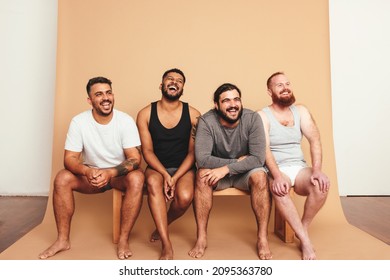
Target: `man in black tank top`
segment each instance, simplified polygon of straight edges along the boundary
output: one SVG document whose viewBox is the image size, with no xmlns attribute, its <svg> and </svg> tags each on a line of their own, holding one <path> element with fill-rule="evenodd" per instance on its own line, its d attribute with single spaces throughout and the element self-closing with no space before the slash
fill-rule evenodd
<svg viewBox="0 0 390 280">
<path fill-rule="evenodd" d="M 161 240 L 162 248 L 160 259 L 173 259 L 173 249 L 168 232 L 168 225 L 184 214 L 192 202 L 194 191 L 195 169 L 194 142 L 194 131 L 200 112 L 186 103 L 180 101 L 185 83 L 185 76 L 181 70 L 175 68 L 166 71 L 163 75 L 160 89 L 162 94 L 161 99 L 148 105 L 139 112 L 137 118 L 137 124 L 141 139 L 143 156 L 148 166 L 145 171 L 146 182 L 148 193 L 148 203 L 157 229 L 152 233 L 150 241 Z"/>
</svg>

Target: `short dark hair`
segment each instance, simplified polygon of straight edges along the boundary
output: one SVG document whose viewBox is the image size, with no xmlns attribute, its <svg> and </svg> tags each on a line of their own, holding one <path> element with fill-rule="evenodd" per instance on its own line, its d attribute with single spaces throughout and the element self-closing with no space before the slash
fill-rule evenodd
<svg viewBox="0 0 390 280">
<path fill-rule="evenodd" d="M 90 94 L 90 90 L 93 85 L 99 83 L 108 84 L 111 88 L 112 82 L 108 78 L 102 77 L 94 77 L 89 80 L 86 86 L 87 93 L 88 95 Z"/>
<path fill-rule="evenodd" d="M 241 96 L 241 92 L 239 88 L 235 85 L 230 83 L 225 83 L 218 87 L 214 93 L 214 102 L 217 103 L 218 103 L 220 95 L 225 92 L 231 90 L 237 90 L 239 94 L 240 98 Z"/>
<path fill-rule="evenodd" d="M 271 85 L 271 82 L 272 78 L 278 75 L 284 75 L 284 72 L 280 71 L 273 73 L 267 80 L 267 89 L 269 89 Z"/>
<path fill-rule="evenodd" d="M 177 73 L 181 75 L 183 77 L 183 81 L 184 83 L 186 82 L 186 78 L 184 74 L 181 70 L 176 68 L 171 68 L 173 69 L 170 69 L 164 72 L 163 77 L 162 75 L 162 79 L 163 81 L 168 74 L 174 72 L 172 73 Z"/>
</svg>

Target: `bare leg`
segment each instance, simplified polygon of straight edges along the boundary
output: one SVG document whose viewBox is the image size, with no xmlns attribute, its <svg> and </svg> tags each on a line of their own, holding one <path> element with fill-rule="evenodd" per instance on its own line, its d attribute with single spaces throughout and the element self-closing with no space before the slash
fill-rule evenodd
<svg viewBox="0 0 390 280">
<path fill-rule="evenodd" d="M 61 170 L 57 175 L 54 181 L 53 194 L 53 205 L 54 213 L 57 229 L 57 239 L 51 246 L 44 251 L 40 253 L 38 257 L 41 259 L 46 259 L 53 256 L 59 252 L 71 249 L 70 237 L 71 220 L 75 209 L 73 191 L 77 191 L 85 193 L 98 193 L 99 191 L 91 188 L 85 178 L 76 176 L 67 170 Z"/>
<path fill-rule="evenodd" d="M 283 196 L 272 195 L 275 202 L 275 206 L 279 211 L 281 215 L 290 225 L 294 231 L 301 243 L 302 259 L 305 260 L 312 260 L 316 259 L 315 253 L 308 235 L 302 224 L 299 214 L 289 194 Z M 272 179 L 270 179 L 270 183 L 272 183 Z"/>
<path fill-rule="evenodd" d="M 301 170 L 298 175 L 296 179 L 295 186 L 295 190 L 297 194 L 307 196 L 304 207 L 304 212 L 302 218 L 302 223 L 305 230 L 307 231 L 311 223 L 315 216 L 323 206 L 326 200 L 328 193 L 322 193 L 319 189 L 318 185 L 313 185 L 310 181 L 310 177 L 312 173 L 312 168 L 306 168 Z"/>
<path fill-rule="evenodd" d="M 129 246 L 129 236 L 132 229 L 140 212 L 142 201 L 144 178 L 143 172 L 139 170 L 136 170 L 129 173 L 125 176 L 114 178 L 112 180 L 112 186 L 121 190 L 125 191 L 124 199 L 123 199 L 121 211 L 121 227 L 119 239 L 117 249 L 117 254 L 119 259 L 125 259 L 132 256 L 132 253 Z"/>
<path fill-rule="evenodd" d="M 161 174 L 151 169 L 147 169 L 146 171 L 148 194 L 148 199 L 149 207 L 157 229 L 152 235 L 151 240 L 153 242 L 156 240 L 161 239 L 162 245 L 162 249 L 160 259 L 173 259 L 173 248 L 171 242 L 169 238 L 168 230 L 167 211 L 165 197 L 163 191 L 163 178 Z"/>
<path fill-rule="evenodd" d="M 212 206 L 212 188 L 201 179 L 199 173 L 205 170 L 200 170 L 197 172 L 196 179 L 195 191 L 194 202 L 194 208 L 195 216 L 197 227 L 197 240 L 193 248 L 188 253 L 190 257 L 197 258 L 201 258 L 204 254 L 207 247 L 207 227 L 210 213 Z"/>
<path fill-rule="evenodd" d="M 305 233 L 304 235 L 300 236 L 297 233 L 297 237 L 300 239 L 301 245 L 302 255 L 302 259 L 316 259 L 314 249 L 309 238 L 308 230 L 311 223 L 315 216 L 323 206 L 325 202 L 327 197 L 327 193 L 322 193 L 319 189 L 318 185 L 311 184 L 310 177 L 312 173 L 312 168 L 305 168 L 299 172 L 296 178 L 294 190 L 298 195 L 307 196 L 304 207 L 304 212 L 301 221 L 302 227 Z M 307 241 L 305 238 L 306 235 Z"/>
<path fill-rule="evenodd" d="M 254 173 L 250 175 L 249 183 L 251 191 L 251 198 L 252 208 L 254 212 L 256 219 L 258 231 L 257 234 L 257 250 L 259 258 L 263 260 L 267 260 L 272 259 L 272 254 L 269 247 L 268 238 L 268 226 L 271 208 L 271 200 L 268 186 L 267 181 L 267 176 L 265 172 L 260 171 Z"/>
<path fill-rule="evenodd" d="M 173 200 L 170 205 L 167 215 L 168 226 L 173 222 L 179 218 L 185 213 L 192 202 L 194 194 L 194 190 L 195 172 L 191 170 L 184 175 L 179 179 L 176 185 L 175 196 Z M 151 234 L 151 242 L 153 242 L 160 239 L 159 233 L 157 229 Z"/>
</svg>

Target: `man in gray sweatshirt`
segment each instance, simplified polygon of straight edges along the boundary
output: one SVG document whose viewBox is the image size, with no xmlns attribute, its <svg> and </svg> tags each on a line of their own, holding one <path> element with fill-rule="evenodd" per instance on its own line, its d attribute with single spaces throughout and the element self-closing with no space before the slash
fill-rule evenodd
<svg viewBox="0 0 390 280">
<path fill-rule="evenodd" d="M 250 191 L 252 207 L 256 218 L 258 230 L 257 235 L 257 252 L 260 259 L 272 259 L 272 254 L 269 248 L 267 232 L 271 206 L 269 189 L 267 183 L 267 175 L 264 168 L 266 149 L 266 142 L 262 120 L 256 112 L 243 108 L 241 100 L 241 93 L 238 87 L 232 84 L 227 83 L 220 86 L 214 93 L 214 108 L 200 117 L 195 138 L 195 154 L 198 171 L 196 177 L 196 181 L 194 201 L 195 217 L 197 225 L 197 242 L 189 252 L 190 257 L 199 258 L 203 256 L 207 247 L 207 226 L 212 204 L 213 192 L 232 187 L 243 190 Z"/>
</svg>

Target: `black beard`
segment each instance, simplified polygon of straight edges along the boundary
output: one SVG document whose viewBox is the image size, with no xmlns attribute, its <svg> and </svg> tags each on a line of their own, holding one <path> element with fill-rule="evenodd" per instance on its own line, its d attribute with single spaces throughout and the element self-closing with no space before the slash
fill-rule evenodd
<svg viewBox="0 0 390 280">
<path fill-rule="evenodd" d="M 180 99 L 180 98 L 183 94 L 183 90 L 181 90 L 178 94 L 173 96 L 168 94 L 168 93 L 163 87 L 161 90 L 163 96 L 169 100 L 171 101 L 175 101 L 179 99 Z"/>
<path fill-rule="evenodd" d="M 273 103 L 275 103 L 283 107 L 288 107 L 295 103 L 296 100 L 294 94 L 290 94 L 292 95 L 288 98 L 281 98 L 276 95 L 277 94 L 272 94 L 272 99 Z"/>
<path fill-rule="evenodd" d="M 240 109 L 238 116 L 236 119 L 232 119 L 230 118 L 219 109 L 219 105 L 217 110 L 216 108 L 215 110 L 219 117 L 220 117 L 227 122 L 231 124 L 234 124 L 239 121 L 243 113 L 243 108 Z"/>
</svg>

